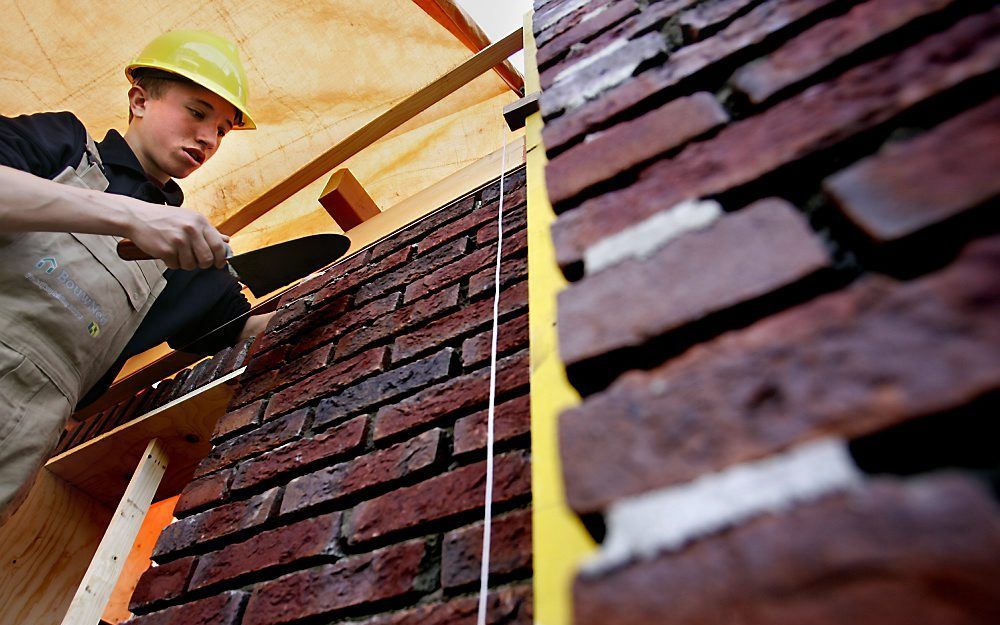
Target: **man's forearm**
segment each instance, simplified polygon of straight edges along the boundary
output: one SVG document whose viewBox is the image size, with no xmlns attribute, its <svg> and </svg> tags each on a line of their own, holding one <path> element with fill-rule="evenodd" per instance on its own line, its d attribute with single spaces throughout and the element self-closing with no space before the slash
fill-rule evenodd
<svg viewBox="0 0 1000 625">
<path fill-rule="evenodd" d="M 248 317 L 247 321 L 239 337 L 239 341 L 244 341 L 252 336 L 258 336 L 264 331 L 274 313 L 273 311 L 265 314 L 256 315 Z"/>
<path fill-rule="evenodd" d="M 126 236 L 131 217 L 118 198 L 99 192 L 56 183 L 10 167 L 0 166 L 0 232 L 72 232 Z"/>
</svg>

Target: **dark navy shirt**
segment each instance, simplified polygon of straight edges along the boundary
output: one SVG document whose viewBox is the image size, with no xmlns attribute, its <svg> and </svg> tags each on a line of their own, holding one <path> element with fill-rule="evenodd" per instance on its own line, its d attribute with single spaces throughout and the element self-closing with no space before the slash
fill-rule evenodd
<svg viewBox="0 0 1000 625">
<path fill-rule="evenodd" d="M 225 270 L 213 268 L 205 270 L 166 270 L 167 284 L 111 369 L 81 400 L 78 407 L 91 403 L 109 387 L 127 359 L 165 341 L 173 348 L 207 356 L 235 343 L 245 324 L 246 317 L 227 324 L 250 310 L 250 305 L 242 294 L 238 282 Z M 29 114 L 12 118 L 0 116 L 0 164 L 52 179 L 67 167 L 77 167 L 85 151 L 86 132 L 82 123 L 71 112 Z M 118 131 L 112 130 L 97 145 L 109 183 L 107 192 L 130 196 L 147 202 L 180 206 L 184 195 L 176 182 L 170 180 L 162 187 L 148 178 L 130 147 Z"/>
</svg>

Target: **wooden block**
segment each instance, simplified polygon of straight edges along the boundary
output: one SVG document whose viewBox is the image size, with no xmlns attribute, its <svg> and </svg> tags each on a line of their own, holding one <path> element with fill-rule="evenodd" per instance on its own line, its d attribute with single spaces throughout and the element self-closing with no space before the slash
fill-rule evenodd
<svg viewBox="0 0 1000 625">
<path fill-rule="evenodd" d="M 534 113 L 539 111 L 539 92 L 535 92 L 507 105 L 503 109 L 503 115 L 509 128 L 513 131 L 525 127 L 527 117 Z"/>
<path fill-rule="evenodd" d="M 319 200 L 330 215 L 345 232 L 380 213 L 378 207 L 357 179 L 352 175 L 348 169 L 344 168 L 338 170 L 332 175 Z"/>
</svg>

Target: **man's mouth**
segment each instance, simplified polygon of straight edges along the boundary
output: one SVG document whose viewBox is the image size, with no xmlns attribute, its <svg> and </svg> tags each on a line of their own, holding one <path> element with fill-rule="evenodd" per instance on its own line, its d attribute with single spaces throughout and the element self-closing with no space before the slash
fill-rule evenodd
<svg viewBox="0 0 1000 625">
<path fill-rule="evenodd" d="M 196 148 L 183 148 L 183 151 L 193 160 L 199 165 L 203 164 L 205 157 L 204 152 Z"/>
</svg>

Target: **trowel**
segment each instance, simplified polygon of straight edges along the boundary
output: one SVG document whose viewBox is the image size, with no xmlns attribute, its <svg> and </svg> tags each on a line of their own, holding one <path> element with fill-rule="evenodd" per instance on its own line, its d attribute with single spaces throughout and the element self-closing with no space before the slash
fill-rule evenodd
<svg viewBox="0 0 1000 625">
<path fill-rule="evenodd" d="M 249 288 L 253 296 L 260 297 L 294 281 L 303 278 L 343 256 L 350 247 L 350 238 L 341 234 L 315 234 L 260 248 L 243 254 L 233 255 L 229 249 L 227 266 L 230 273 Z M 124 239 L 118 242 L 118 255 L 125 260 L 148 260 L 153 258 L 141 250 L 130 240 Z"/>
</svg>

